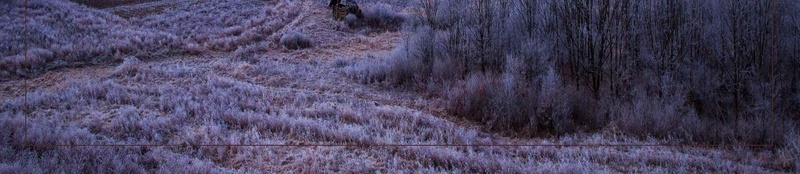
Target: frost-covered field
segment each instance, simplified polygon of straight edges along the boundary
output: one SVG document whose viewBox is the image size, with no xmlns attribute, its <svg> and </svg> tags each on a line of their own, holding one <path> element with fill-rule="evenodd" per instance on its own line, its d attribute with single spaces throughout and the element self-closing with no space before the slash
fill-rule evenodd
<svg viewBox="0 0 800 174">
<path fill-rule="evenodd" d="M 484 124 L 454 115 L 449 108 L 451 101 L 419 90 L 394 87 L 388 82 L 365 83 L 362 72 L 374 69 L 371 63 L 384 61 L 408 35 L 394 29 L 384 20 L 416 15 L 413 10 L 418 4 L 401 1 L 369 1 L 360 3 L 369 18 L 362 23 L 332 20 L 325 1 L 254 0 L 168 1 L 81 1 L 92 6 L 61 0 L 30 0 L 27 4 L 22 0 L 0 3 L 1 14 L 0 77 L 0 173 L 260 173 L 264 172 L 341 173 L 605 173 L 626 172 L 685 173 L 689 172 L 740 173 L 796 173 L 798 139 L 788 139 L 786 144 L 775 148 L 622 146 L 553 146 L 567 144 L 644 144 L 681 143 L 681 139 L 635 138 L 610 125 L 596 132 L 579 132 L 556 137 L 535 137 L 513 136 L 487 128 Z M 306 34 L 313 48 L 290 50 L 281 45 L 282 35 L 293 31 Z M 542 144 L 551 146 L 518 147 L 510 146 L 380 146 L 380 145 L 477 145 Z M 312 145 L 355 145 L 351 146 L 316 146 Z M 296 146 L 267 146 L 263 145 L 300 145 Z"/>
</svg>

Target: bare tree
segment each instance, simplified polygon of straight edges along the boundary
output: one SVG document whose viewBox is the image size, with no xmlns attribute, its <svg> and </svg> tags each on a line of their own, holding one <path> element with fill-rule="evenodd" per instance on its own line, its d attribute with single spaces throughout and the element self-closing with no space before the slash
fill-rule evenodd
<svg viewBox="0 0 800 174">
<path fill-rule="evenodd" d="M 744 108 L 749 105 L 747 90 L 749 81 L 756 80 L 763 77 L 759 77 L 760 72 L 766 72 L 765 63 L 770 45 L 770 21 L 772 20 L 768 9 L 770 1 L 727 0 L 719 2 L 720 10 L 720 19 L 721 25 L 717 30 L 720 36 L 720 43 L 716 50 L 715 58 L 711 62 L 714 67 L 719 70 L 719 77 L 723 82 L 723 89 L 725 92 L 721 97 L 726 98 L 730 97 L 732 101 L 731 100 L 728 106 L 733 109 L 726 113 L 720 113 L 728 116 L 727 118 L 734 117 L 731 119 L 727 119 L 734 123 L 734 132 L 738 136 L 738 122 L 743 114 Z"/>
<path fill-rule="evenodd" d="M 436 19 L 437 13 L 441 2 L 438 0 L 418 0 L 419 5 L 420 4 L 421 8 L 415 11 L 420 19 L 420 20 L 424 22 L 428 25 L 434 28 L 438 28 L 438 23 Z"/>
<path fill-rule="evenodd" d="M 662 1 L 654 1 L 641 4 L 646 7 L 644 20 L 643 24 L 644 32 L 643 38 L 647 52 L 658 61 L 658 69 L 661 73 L 665 73 L 674 69 L 678 63 L 678 59 L 685 58 L 688 51 L 688 37 L 691 32 L 686 29 L 689 22 L 686 15 L 687 2 L 682 0 L 666 0 Z"/>
<path fill-rule="evenodd" d="M 518 0 L 519 7 L 520 9 L 518 10 L 522 19 L 521 23 L 523 23 L 523 30 L 528 37 L 533 37 L 536 29 L 539 25 L 536 17 L 541 17 L 540 10 L 538 6 L 540 1 L 532 0 Z"/>
<path fill-rule="evenodd" d="M 593 92 L 595 98 L 598 98 L 602 85 L 610 73 L 617 70 L 614 66 L 606 66 L 610 63 L 620 63 L 628 35 L 625 35 L 626 26 L 630 21 L 630 17 L 626 15 L 628 11 L 628 4 L 622 1 L 610 0 L 593 1 L 589 0 L 582 0 L 578 1 L 554 2 L 554 11 L 558 17 L 558 25 L 561 30 L 556 40 L 559 45 L 562 59 L 560 63 L 565 65 L 569 70 L 577 88 L 581 84 Z"/>
<path fill-rule="evenodd" d="M 476 0 L 474 7 L 474 13 L 477 17 L 475 23 L 477 24 L 477 28 L 475 40 L 474 40 L 477 51 L 476 64 L 478 71 L 482 72 L 486 72 L 487 66 L 491 63 L 489 62 L 490 56 L 493 56 L 492 52 L 495 51 L 492 44 L 493 44 L 492 40 L 494 36 L 494 30 L 497 30 L 494 26 L 494 20 L 496 19 L 494 9 L 494 1 L 490 0 Z"/>
</svg>

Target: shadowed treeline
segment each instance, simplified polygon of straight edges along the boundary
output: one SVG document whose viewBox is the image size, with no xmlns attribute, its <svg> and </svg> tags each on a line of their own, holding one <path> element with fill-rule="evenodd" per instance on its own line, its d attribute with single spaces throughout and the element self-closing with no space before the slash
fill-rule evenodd
<svg viewBox="0 0 800 174">
<path fill-rule="evenodd" d="M 727 0 L 697 1 L 668 0 L 658 1 L 558 1 L 505 0 L 497 1 L 420 0 L 416 19 L 407 23 L 405 40 L 398 45 L 387 61 L 368 67 L 356 76 L 366 82 L 388 82 L 413 89 L 421 89 L 451 100 L 450 109 L 453 114 L 479 122 L 494 130 L 526 136 L 561 134 L 574 132 L 600 130 L 613 125 L 632 135 L 676 138 L 686 142 L 705 143 L 782 144 L 787 131 L 794 130 L 800 101 L 800 75 L 797 43 L 800 12 L 800 2 L 787 0 L 771 1 Z"/>
</svg>

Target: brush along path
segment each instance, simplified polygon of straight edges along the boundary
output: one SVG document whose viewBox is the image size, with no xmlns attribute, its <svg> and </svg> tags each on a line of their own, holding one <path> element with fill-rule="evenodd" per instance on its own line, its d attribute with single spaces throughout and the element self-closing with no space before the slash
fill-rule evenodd
<svg viewBox="0 0 800 174">
<path fill-rule="evenodd" d="M 162 1 L 146 2 L 133 5 L 126 5 L 107 8 L 103 9 L 104 10 L 112 13 L 124 18 L 133 18 L 131 17 L 141 18 L 153 14 L 157 14 L 162 12 L 168 8 L 173 8 L 177 7 L 180 3 L 187 3 L 188 1 L 185 0 L 181 1 Z"/>
</svg>

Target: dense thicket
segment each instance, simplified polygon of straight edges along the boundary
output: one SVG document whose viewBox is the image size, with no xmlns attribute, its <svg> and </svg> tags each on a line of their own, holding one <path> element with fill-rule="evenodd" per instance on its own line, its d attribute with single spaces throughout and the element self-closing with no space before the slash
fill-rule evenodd
<svg viewBox="0 0 800 174">
<path fill-rule="evenodd" d="M 369 81 L 386 81 L 406 87 L 420 87 L 449 99 L 453 114 L 484 123 L 489 129 L 507 132 L 520 132 L 525 135 L 559 134 L 616 127 L 628 133 L 641 136 L 671 137 L 698 143 L 747 143 L 766 144 L 783 141 L 783 132 L 798 120 L 800 101 L 798 75 L 798 36 L 800 5 L 798 1 L 779 0 L 775 1 L 723 0 L 699 1 L 669 0 L 651 1 L 593 0 L 560 1 L 506 0 L 496 1 L 421 0 L 416 20 L 408 22 L 408 36 L 395 50 L 381 71 L 369 71 L 365 79 Z"/>
</svg>

